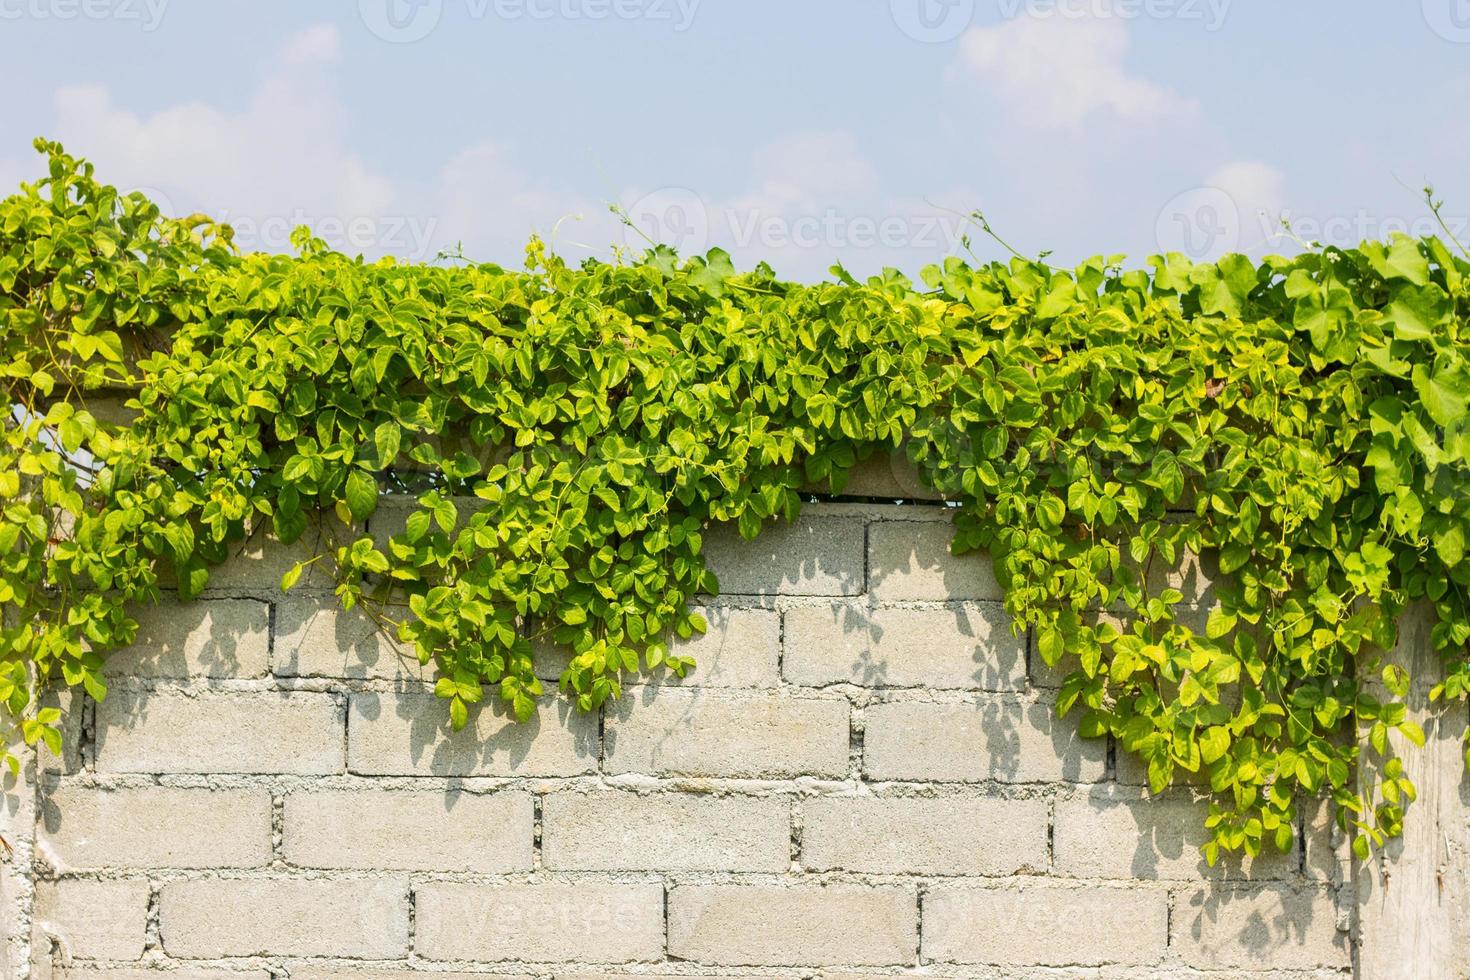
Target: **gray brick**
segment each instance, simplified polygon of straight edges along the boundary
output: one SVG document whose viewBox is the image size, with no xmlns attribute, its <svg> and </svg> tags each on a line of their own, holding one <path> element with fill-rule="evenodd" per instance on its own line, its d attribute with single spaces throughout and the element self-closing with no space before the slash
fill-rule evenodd
<svg viewBox="0 0 1470 980">
<path fill-rule="evenodd" d="M 202 693 L 194 695 L 115 689 L 97 708 L 97 767 L 106 772 L 196 773 L 255 773 L 313 775 L 334 773 L 342 770 L 342 710 L 332 695 L 303 692 Z"/>
<path fill-rule="evenodd" d="M 53 882 L 38 882 L 35 887 L 33 918 L 38 933 L 54 937 L 61 947 L 64 957 L 82 959 L 131 960 L 139 959 L 144 951 L 149 885 L 145 880 L 64 880 Z"/>
<path fill-rule="evenodd" d="M 277 605 L 274 650 L 275 672 L 280 676 L 345 678 L 350 679 L 424 680 L 432 678 L 433 669 L 419 664 L 412 646 L 399 641 L 370 618 L 360 607 L 345 612 L 334 597 L 288 599 Z M 387 615 L 401 619 L 407 615 L 407 610 L 394 608 Z"/>
<path fill-rule="evenodd" d="M 736 966 L 895 966 L 913 963 L 918 941 L 916 898 L 912 890 L 897 887 L 836 884 L 827 886 L 703 885 L 673 887 L 669 897 L 669 955 L 702 963 Z"/>
<path fill-rule="evenodd" d="M 790 864 L 790 804 L 778 798 L 715 797 L 692 794 L 661 793 L 642 795 L 627 792 L 563 793 L 548 795 L 543 805 L 543 859 L 547 869 L 600 871 L 643 870 L 692 871 L 786 871 Z"/>
<path fill-rule="evenodd" d="M 1203 824 L 1209 812 L 1208 802 L 1177 795 L 1155 798 L 1121 788 L 1102 788 L 1089 795 L 1056 802 L 1054 849 L 1057 873 L 1088 878 L 1157 879 L 1187 880 L 1214 877 L 1286 878 L 1296 875 L 1297 859 L 1295 848 L 1283 855 L 1269 844 L 1258 859 L 1225 856 L 1211 869 L 1199 849 L 1212 837 Z"/>
<path fill-rule="evenodd" d="M 706 534 L 704 552 L 709 569 L 717 575 L 722 595 L 858 595 L 864 591 L 864 522 L 857 517 L 803 517 L 792 523 L 771 522 L 754 541 L 745 541 L 731 525 L 712 526 Z"/>
<path fill-rule="evenodd" d="M 295 964 L 291 967 L 290 980 L 537 980 L 531 976 L 522 974 L 444 972 L 425 970 L 387 970 L 374 967 L 364 970 L 360 965 L 326 966 Z"/>
<path fill-rule="evenodd" d="M 697 666 L 682 679 L 663 669 L 641 675 L 637 682 L 667 686 L 747 688 L 770 688 L 779 685 L 780 617 L 774 609 L 741 608 L 718 606 L 694 606 L 694 610 L 705 616 L 709 630 L 684 641 L 670 634 L 668 640 L 671 653 L 694 658 Z M 544 640 L 532 641 L 537 677 L 557 683 L 573 657 L 572 650 Z"/>
<path fill-rule="evenodd" d="M 658 674 L 657 681 L 662 684 L 731 687 L 775 687 L 779 682 L 780 634 L 780 616 L 775 610 L 720 607 L 701 607 L 698 611 L 706 617 L 709 628 L 705 634 L 697 634 L 688 640 L 675 640 L 671 646 L 672 653 L 695 658 L 696 667 L 683 681 L 669 674 Z"/>
<path fill-rule="evenodd" d="M 876 687 L 915 687 L 1020 692 L 1026 688 L 1026 637 L 1012 632 L 1010 618 L 1000 604 L 964 603 L 945 608 L 868 608 L 855 602 L 827 606 L 790 608 L 785 614 L 783 670 L 789 682 L 810 686 L 845 683 Z"/>
<path fill-rule="evenodd" d="M 680 690 L 650 688 L 630 691 L 624 700 L 608 707 L 605 766 L 608 772 L 730 777 L 783 778 L 805 775 L 840 776 L 848 771 L 849 735 L 849 707 L 847 701 L 792 698 L 775 694 L 718 692 L 712 689 Z"/>
<path fill-rule="evenodd" d="M 878 602 L 914 600 L 943 601 L 1004 599 L 1004 593 L 996 579 L 990 557 L 979 552 L 955 557 L 949 548 L 955 531 L 949 522 L 917 521 L 879 521 L 869 527 L 868 556 L 871 595 Z"/>
<path fill-rule="evenodd" d="M 627 963 L 662 959 L 664 954 L 663 887 L 656 884 L 617 884 L 580 881 L 574 884 L 485 885 L 433 882 L 418 887 L 416 899 L 416 949 L 421 956 L 431 960 Z"/>
<path fill-rule="evenodd" d="M 1346 969 L 1351 961 L 1346 934 L 1337 931 L 1335 902 L 1329 890 L 1317 888 L 1270 885 L 1234 888 L 1202 888 L 1177 897 L 1172 918 L 1173 930 L 1172 946 L 1186 964 L 1203 969 Z"/>
<path fill-rule="evenodd" d="M 361 959 L 392 959 L 407 955 L 409 942 L 409 907 L 407 882 L 399 877 L 372 880 L 210 879 L 164 884 L 160 904 L 160 934 L 165 953 L 187 959 L 282 955 L 351 957 Z"/>
<path fill-rule="evenodd" d="M 1106 741 L 1081 738 L 1075 731 L 1075 718 L 1058 719 L 1052 704 L 996 695 L 967 704 L 896 702 L 873 705 L 865 711 L 864 773 L 873 780 L 974 782 L 992 780 L 1004 782 L 1093 782 L 1103 778 L 1106 760 Z"/>
<path fill-rule="evenodd" d="M 128 611 L 140 623 L 134 644 L 107 653 L 104 663 L 105 672 L 112 676 L 179 678 L 200 676 L 254 678 L 266 675 L 269 643 L 269 606 L 261 601 L 221 599 L 183 603 L 166 596 L 162 605 L 133 607 Z"/>
<path fill-rule="evenodd" d="M 1168 941 L 1168 903 L 1165 891 L 1121 887 L 1111 888 L 1057 884 L 1037 879 L 1021 879 L 1003 886 L 982 888 L 942 885 L 925 894 L 923 905 L 923 956 L 938 962 L 1031 966 L 1144 965 L 1160 962 Z"/>
<path fill-rule="evenodd" d="M 254 534 L 245 542 L 232 545 L 231 558 L 221 565 L 212 567 L 206 589 L 213 592 L 279 593 L 282 577 L 298 563 L 306 562 L 331 549 L 318 528 L 309 526 L 301 538 L 290 544 L 284 544 L 272 534 L 263 530 Z M 329 563 L 323 560 L 306 565 L 292 592 L 329 591 L 335 586 Z"/>
<path fill-rule="evenodd" d="M 271 980 L 270 974 L 263 969 L 234 970 L 195 968 L 184 966 L 166 971 L 160 969 L 130 968 L 111 969 L 61 968 L 60 972 L 53 974 L 58 980 Z"/>
<path fill-rule="evenodd" d="M 531 870 L 533 862 L 533 806 L 530 794 L 511 791 L 482 795 L 456 791 L 414 792 L 371 790 L 354 791 L 298 792 L 287 795 L 284 808 L 284 851 L 287 862 L 301 867 L 320 868 L 500 873 Z"/>
<path fill-rule="evenodd" d="M 158 787 L 105 790 L 80 785 L 61 788 L 47 795 L 38 831 L 38 846 L 53 866 L 62 871 L 119 868 L 240 868 L 264 865 L 271 860 L 271 796 L 265 790 L 219 790 Z"/>
<path fill-rule="evenodd" d="M 567 701 L 543 701 L 531 721 L 522 724 L 488 691 L 487 702 L 472 709 L 470 725 L 457 734 L 449 730 L 448 703 L 427 692 L 410 692 L 396 695 L 365 693 L 352 695 L 348 728 L 348 762 L 351 772 L 369 775 L 500 776 L 573 776 L 595 771 L 597 764 L 597 718 L 577 713 Z"/>
<path fill-rule="evenodd" d="M 1026 870 L 1044 872 L 1047 868 L 1048 804 L 1043 800 L 1015 800 L 980 798 L 919 798 L 827 797 L 809 800 L 803 806 L 802 866 L 817 871 L 842 870 L 877 874 L 1002 875 Z"/>
</svg>

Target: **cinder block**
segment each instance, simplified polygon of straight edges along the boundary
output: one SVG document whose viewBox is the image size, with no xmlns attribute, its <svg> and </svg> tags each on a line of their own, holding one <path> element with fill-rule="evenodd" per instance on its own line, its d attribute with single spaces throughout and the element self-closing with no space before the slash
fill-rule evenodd
<svg viewBox="0 0 1470 980">
<path fill-rule="evenodd" d="M 299 563 L 309 562 L 320 554 L 333 550 L 334 546 L 324 538 L 318 527 L 309 525 L 304 534 L 295 542 L 286 545 L 266 530 L 258 531 L 246 541 L 232 546 L 231 557 L 221 565 L 211 567 L 206 589 L 210 592 L 279 593 L 283 576 Z M 301 576 L 290 591 L 295 594 L 311 591 L 330 591 L 336 585 L 329 560 L 323 559 L 304 566 Z"/>
<path fill-rule="evenodd" d="M 695 658 L 697 667 L 682 680 L 665 672 L 652 678 L 658 683 L 668 685 L 748 688 L 755 687 L 774 687 L 779 684 L 780 618 L 776 610 L 705 606 L 698 610 L 706 619 L 709 629 L 686 640 L 675 639 L 671 646 L 672 653 Z"/>
<path fill-rule="evenodd" d="M 777 610 L 720 606 L 694 606 L 695 610 L 707 618 L 708 632 L 683 640 L 670 633 L 667 639 L 671 653 L 694 658 L 697 666 L 682 679 L 663 668 L 636 676 L 626 675 L 625 682 L 684 687 L 769 688 L 779 686 L 780 618 Z M 544 640 L 532 640 L 537 676 L 548 682 L 558 682 L 573 658 L 572 649 Z"/>
<path fill-rule="evenodd" d="M 783 872 L 790 866 L 790 804 L 779 798 L 716 797 L 695 794 L 607 792 L 590 793 L 562 792 L 547 796 L 543 805 L 543 863 L 550 870 L 609 871 L 688 871 Z"/>
<path fill-rule="evenodd" d="M 340 772 L 343 759 L 343 710 L 329 693 L 212 692 L 193 695 L 116 689 L 97 707 L 97 768 L 104 772 L 182 773 L 245 773 L 316 775 Z"/>
<path fill-rule="evenodd" d="M 622 701 L 607 707 L 605 768 L 610 772 L 724 777 L 789 778 L 804 775 L 838 777 L 847 774 L 849 751 L 849 705 L 845 700 L 800 699 L 774 694 L 650 688 L 630 691 Z"/>
<path fill-rule="evenodd" d="M 333 956 L 363 959 L 392 959 L 407 956 L 409 941 L 409 906 L 407 881 L 401 877 L 369 880 L 215 879 L 176 882 L 163 885 L 160 908 L 160 936 L 165 953 L 188 960 L 256 956 Z"/>
<path fill-rule="evenodd" d="M 51 936 L 61 945 L 63 958 L 127 961 L 139 959 L 144 951 L 149 885 L 145 880 L 70 880 L 42 881 L 35 885 L 33 920 L 37 933 Z"/>
<path fill-rule="evenodd" d="M 863 754 L 864 773 L 871 780 L 968 782 L 995 780 L 1002 782 L 1096 782 L 1104 777 L 1107 745 L 1102 739 L 1082 739 L 1075 730 L 1075 718 L 1057 719 L 1053 704 L 1007 696 L 984 696 L 972 703 L 889 702 L 866 708 Z"/>
<path fill-rule="evenodd" d="M 1005 594 L 996 578 L 990 557 L 979 552 L 956 557 L 951 551 L 954 528 L 948 521 L 880 521 L 873 524 L 868 531 L 868 565 L 871 595 L 876 602 L 925 601 L 1002 600 Z"/>
<path fill-rule="evenodd" d="M 1248 970 L 1283 969 L 1346 969 L 1352 961 L 1347 935 L 1337 929 L 1336 905 L 1330 892 L 1323 887 L 1255 886 L 1201 888 L 1177 897 L 1172 918 L 1172 947 L 1187 965 L 1203 969 Z"/>
<path fill-rule="evenodd" d="M 471 723 L 460 733 L 450 731 L 447 702 L 426 691 L 395 694 L 360 693 L 352 695 L 348 728 L 348 766 L 352 772 L 365 775 L 502 776 L 574 776 L 596 771 L 598 754 L 597 718 L 577 713 L 566 701 L 543 700 L 531 721 L 519 724 L 512 713 L 487 690 L 486 701 L 471 710 Z"/>
<path fill-rule="evenodd" d="M 444 972 L 424 970 L 388 970 L 349 965 L 327 966 L 292 964 L 290 980 L 537 980 L 537 978 L 522 974 Z"/>
<path fill-rule="evenodd" d="M 861 594 L 865 588 L 864 559 L 864 522 L 858 517 L 805 517 L 793 523 L 771 522 L 754 541 L 745 541 L 731 525 L 711 526 L 706 535 L 704 553 L 708 568 L 716 574 L 722 595 L 787 595 L 848 596 Z"/>
<path fill-rule="evenodd" d="M 916 894 L 908 888 L 839 884 L 827 886 L 693 885 L 674 887 L 669 896 L 669 955 L 701 963 L 735 966 L 899 966 L 913 963 L 918 945 Z"/>
<path fill-rule="evenodd" d="M 158 787 L 107 790 L 70 784 L 47 795 L 37 831 L 39 852 L 59 871 L 119 868 L 244 868 L 268 864 L 271 858 L 271 797 L 265 790 L 219 790 Z"/>
<path fill-rule="evenodd" d="M 261 601 L 225 599 L 180 602 L 167 595 L 160 606 L 137 606 L 128 611 L 140 623 L 134 644 L 107 653 L 103 668 L 109 676 L 172 678 L 201 677 L 226 678 L 254 678 L 266 675 L 268 668 L 269 628 L 269 605 Z"/>
<path fill-rule="evenodd" d="M 801 865 L 815 871 L 842 870 L 877 874 L 1000 875 L 1025 871 L 1046 872 L 1047 866 L 1048 803 L 1044 800 L 1013 800 L 993 798 L 913 798 L 825 797 L 808 800 L 803 806 Z"/>
<path fill-rule="evenodd" d="M 1054 841 L 1056 873 L 1086 878 L 1154 879 L 1184 880 L 1205 878 L 1242 877 L 1261 879 L 1289 878 L 1297 875 L 1297 856 L 1295 848 L 1283 855 L 1270 844 L 1258 858 L 1224 856 L 1212 869 L 1199 849 L 1212 837 L 1203 824 L 1209 812 L 1208 802 L 1181 794 L 1154 798 L 1122 788 L 1100 788 L 1087 795 L 1056 802 Z"/>
<path fill-rule="evenodd" d="M 419 886 L 416 895 L 416 952 L 430 960 L 627 963 L 661 960 L 664 954 L 663 886 L 656 884 L 619 884 L 582 881 L 572 884 L 487 885 L 433 882 Z"/>
<path fill-rule="evenodd" d="M 826 606 L 789 608 L 785 613 L 783 670 L 789 682 L 809 686 L 846 683 L 875 687 L 914 687 L 1022 692 L 1026 686 L 1026 636 L 1013 633 L 1010 619 L 1001 604 L 963 603 L 944 608 L 869 608 L 856 602 Z"/>
<path fill-rule="evenodd" d="M 529 793 L 508 791 L 483 796 L 455 790 L 423 792 L 365 790 L 290 793 L 284 804 L 284 854 L 289 864 L 312 868 L 501 873 L 531 870 L 533 862 L 533 803 Z"/>
<path fill-rule="evenodd" d="M 1059 884 L 1037 879 L 1021 879 L 996 887 L 940 886 L 926 893 L 923 903 L 923 955 L 940 963 L 992 964 L 1014 966 L 1092 966 L 1109 964 L 1144 965 L 1161 961 L 1168 942 L 1168 904 L 1166 891 L 1132 887 L 1102 887 Z"/>
<path fill-rule="evenodd" d="M 62 967 L 59 972 L 52 974 L 60 980 L 271 980 L 269 973 L 264 970 L 231 970 L 184 967 L 166 970 L 135 968 L 109 968 L 95 969 Z"/>
<path fill-rule="evenodd" d="M 277 605 L 274 665 L 277 675 L 292 677 L 323 677 L 352 679 L 421 680 L 432 679 L 433 669 L 420 664 L 411 645 L 398 641 L 392 627 L 381 626 L 359 607 L 347 612 L 334 597 L 286 599 Z M 408 609 L 395 607 L 387 613 L 392 618 L 403 619 Z"/>
</svg>

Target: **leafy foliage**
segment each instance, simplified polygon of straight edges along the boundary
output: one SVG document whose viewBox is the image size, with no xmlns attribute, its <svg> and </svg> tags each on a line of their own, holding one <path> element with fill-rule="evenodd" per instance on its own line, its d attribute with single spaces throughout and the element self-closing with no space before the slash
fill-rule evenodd
<svg viewBox="0 0 1470 980">
<path fill-rule="evenodd" d="M 318 557 L 346 606 L 362 604 L 433 664 L 454 726 L 489 687 L 525 718 L 543 692 L 532 663 L 542 641 L 575 650 L 559 687 L 586 712 L 617 696 L 628 674 L 692 668 L 666 642 L 705 628 L 687 601 L 718 586 L 700 556 L 707 526 L 730 521 L 752 537 L 771 519 L 794 517 L 813 482 L 840 489 L 853 466 L 870 454 L 905 449 L 927 482 L 957 503 L 956 551 L 989 550 L 1016 622 L 1036 632 L 1044 659 L 1069 669 L 1058 707 L 1145 760 L 1154 791 L 1186 778 L 1213 791 L 1208 854 L 1290 846 L 1301 798 L 1328 794 L 1362 846 L 1398 832 L 1411 787 L 1395 759 L 1369 796 L 1353 780 L 1361 753 L 1390 754 L 1389 730 L 1422 740 L 1404 714 L 1408 677 L 1379 663 L 1408 602 L 1431 601 L 1447 669 L 1435 695 L 1462 699 L 1470 689 L 1467 524 L 1469 265 L 1434 237 L 1199 265 L 1170 254 L 1135 272 L 1098 258 L 1066 272 L 1032 260 L 929 268 L 922 289 L 897 274 L 807 286 L 779 281 L 766 266 L 739 274 L 721 251 L 683 261 L 659 248 L 635 263 L 568 266 L 533 240 L 524 272 L 490 266 L 414 267 L 346 258 L 301 231 L 295 257 L 236 253 L 227 228 L 201 216 L 170 220 L 139 195 L 120 196 L 55 144 L 43 144 L 50 176 L 0 204 L 0 358 L 14 411 L 0 448 L 0 695 L 27 742 L 58 737 L 38 692 L 56 680 L 103 698 L 102 654 L 134 636 L 129 603 L 157 600 L 169 581 L 188 597 L 248 534 L 323 541 Z M 1222 574 L 1203 633 L 1162 571 L 1196 556 L 1216 556 Z M 385 542 L 362 529 L 405 467 L 421 480 L 405 526 Z M 105 422 L 88 400 L 125 389 L 132 418 Z"/>
</svg>

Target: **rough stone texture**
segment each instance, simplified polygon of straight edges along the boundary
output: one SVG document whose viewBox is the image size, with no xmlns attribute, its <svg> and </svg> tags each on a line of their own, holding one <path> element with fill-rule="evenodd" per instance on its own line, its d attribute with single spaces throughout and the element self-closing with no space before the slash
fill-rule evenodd
<svg viewBox="0 0 1470 980">
<path fill-rule="evenodd" d="M 166 971 L 145 968 L 91 969 L 79 965 L 71 968 L 62 967 L 53 971 L 52 976 L 56 980 L 272 980 L 267 971 L 250 969 L 240 970 L 197 968 L 186 966 Z"/>
<path fill-rule="evenodd" d="M 875 524 L 869 529 L 868 562 L 871 595 L 878 602 L 913 600 L 942 601 L 969 600 L 1003 600 L 1004 593 L 997 581 L 989 557 L 982 554 L 953 555 L 949 549 L 954 531 L 948 522 L 920 521 L 913 522 L 893 521 Z"/>
<path fill-rule="evenodd" d="M 72 968 L 61 968 L 51 974 L 57 980 L 272 980 L 265 970 L 233 970 L 184 967 L 166 971 L 144 968 L 92 969 L 79 966 Z M 296 980 L 297 974 L 293 974 L 292 980 Z"/>
<path fill-rule="evenodd" d="M 755 541 L 744 541 L 732 526 L 710 529 L 703 548 L 708 567 L 717 575 L 722 595 L 853 596 L 864 592 L 864 525 L 859 519 L 803 517 L 792 524 L 772 521 Z"/>
<path fill-rule="evenodd" d="M 873 705 L 865 711 L 864 774 L 874 780 L 973 782 L 993 780 L 1004 782 L 1096 782 L 1104 777 L 1107 747 L 1101 741 L 1083 739 L 1076 733 L 1074 719 L 1058 719 L 1051 703 L 1004 697 L 984 697 L 969 703 L 896 702 Z"/>
<path fill-rule="evenodd" d="M 663 684 L 730 687 L 772 687 L 779 683 L 781 624 L 779 615 L 775 610 L 720 607 L 702 607 L 697 610 L 705 616 L 709 629 L 686 640 L 673 639 L 670 652 L 696 659 L 696 669 L 682 679 L 665 674 L 658 681 Z"/>
<path fill-rule="evenodd" d="M 835 870 L 889 874 L 969 875 L 998 875 L 1045 870 L 1047 866 L 1047 804 L 1040 800 L 916 798 L 828 797 L 805 802 L 801 858 L 803 867 L 816 871 Z"/>
<path fill-rule="evenodd" d="M 669 954 L 705 963 L 740 966 L 835 965 L 900 966 L 912 962 L 918 941 L 916 897 L 911 889 L 888 886 L 833 885 L 823 888 L 725 885 L 721 886 L 683 886 L 673 889 L 669 898 Z"/>
<path fill-rule="evenodd" d="M 1319 888 L 1270 885 L 1258 887 L 1200 889 L 1180 895 L 1174 911 L 1171 944 L 1189 966 L 1207 969 L 1291 969 L 1342 968 L 1349 966 L 1350 952 L 1345 936 L 1338 931 L 1329 895 Z"/>
<path fill-rule="evenodd" d="M 532 721 L 520 725 L 500 702 L 482 704 L 473 709 L 471 723 L 458 734 L 449 730 L 447 703 L 428 690 L 398 694 L 361 693 L 352 695 L 348 725 L 348 769 L 363 775 L 506 776 L 571 776 L 596 771 L 598 747 L 596 719 L 576 714 L 565 701 L 544 701 Z"/>
<path fill-rule="evenodd" d="M 939 962 L 1033 966 L 1049 966 L 1123 964 L 1138 965 L 1157 963 L 1163 958 L 1168 940 L 1168 895 L 1162 890 L 1068 886 L 1035 880 L 988 888 L 942 886 L 925 894 L 923 955 Z"/>
<path fill-rule="evenodd" d="M 1182 794 L 1174 797 L 1150 797 L 1138 791 L 1111 787 L 1072 799 L 1058 801 L 1055 814 L 1054 847 L 1056 872 L 1084 878 L 1149 879 L 1196 879 L 1208 877 L 1292 878 L 1298 872 L 1299 856 L 1294 849 L 1283 854 L 1270 844 L 1257 859 L 1224 857 L 1211 869 L 1200 850 L 1210 837 L 1198 815 L 1205 804 Z"/>
<path fill-rule="evenodd" d="M 531 795 L 512 791 L 483 795 L 452 790 L 436 792 L 366 790 L 298 793 L 287 795 L 284 806 L 284 855 L 287 863 L 307 868 L 384 869 L 418 871 L 469 871 L 497 873 L 531 870 L 533 863 L 534 810 Z"/>
<path fill-rule="evenodd" d="M 221 599 L 182 603 L 165 596 L 163 605 L 138 607 L 129 610 L 140 625 L 133 645 L 108 653 L 104 671 L 111 676 L 156 677 L 178 678 L 187 677 L 254 678 L 267 673 L 270 636 L 269 605 L 260 601 Z"/>
<path fill-rule="evenodd" d="M 58 871 L 101 870 L 111 868 L 169 868 L 186 869 L 259 867 L 271 861 L 271 797 L 265 790 L 221 790 L 156 787 L 99 792 L 89 787 L 69 785 L 48 795 L 37 829 L 39 853 Z"/>
<path fill-rule="evenodd" d="M 1353 894 L 1329 807 L 1303 805 L 1303 850 L 1209 870 L 1197 853 L 1208 805 L 1182 789 L 1148 800 L 1126 752 L 1110 767 L 1107 742 L 1081 739 L 1053 713 L 1057 676 L 1011 632 L 987 558 L 949 555 L 950 515 L 943 507 L 826 504 L 748 544 L 717 528 L 707 538 L 723 595 L 699 600 L 711 631 L 678 647 L 700 662 L 689 678 L 643 677 L 593 717 L 549 696 L 530 725 L 516 725 L 490 693 L 458 735 L 424 673 L 359 613 L 342 613 L 318 564 L 287 594 L 278 577 L 310 549 L 256 541 L 212 579 L 204 601 L 145 609 L 138 647 L 108 662 L 112 691 L 105 703 L 63 695 L 64 753 L 30 752 L 24 782 L 0 775 L 0 832 L 15 852 L 0 862 L 0 980 L 614 980 L 1346 980 Z M 1166 574 L 1208 603 L 1210 562 Z M 372 534 L 389 533 L 404 509 L 391 499 L 369 524 Z M 538 675 L 555 680 L 567 653 L 538 649 Z"/>
<path fill-rule="evenodd" d="M 603 884 L 587 880 L 573 884 L 493 885 L 430 883 L 417 889 L 416 949 L 431 960 L 450 960 L 621 963 L 662 959 L 664 951 L 663 887 L 655 884 Z"/>
<path fill-rule="evenodd" d="M 97 769 L 104 772 L 167 773 L 240 773 L 316 775 L 340 772 L 343 758 L 343 716 L 339 700 L 330 694 L 299 692 L 200 693 L 192 696 L 173 693 L 114 690 L 97 708 Z"/>
<path fill-rule="evenodd" d="M 67 880 L 39 883 L 35 890 L 34 924 L 36 931 L 58 945 L 63 959 L 137 960 L 144 951 L 149 886 L 146 880 L 123 880 Z"/>
<path fill-rule="evenodd" d="M 785 648 L 784 675 L 791 683 L 809 686 L 847 683 L 871 687 L 910 687 L 997 691 L 1024 691 L 1026 687 L 1026 637 L 1013 634 L 1009 617 L 1000 605 L 967 603 L 938 609 L 888 608 L 870 609 L 854 604 L 793 608 L 786 613 L 784 623 Z"/>
<path fill-rule="evenodd" d="M 362 959 L 390 959 L 407 954 L 409 939 L 408 882 L 403 878 L 387 877 L 371 880 L 204 879 L 163 885 L 160 901 L 160 935 L 165 952 L 184 959 L 208 959 L 262 955 L 347 956 Z"/>
<path fill-rule="evenodd" d="M 634 692 L 608 712 L 605 761 L 609 772 L 701 776 L 784 778 L 806 775 L 839 776 L 848 771 L 849 707 L 846 701 L 766 695 L 729 694 L 710 690 L 660 690 L 649 688 Z"/>
<path fill-rule="evenodd" d="M 315 677 L 425 680 L 431 676 L 431 669 L 420 665 L 411 646 L 400 642 L 360 609 L 345 612 L 339 607 L 316 600 L 302 598 L 287 600 L 277 605 L 273 657 L 274 672 L 285 677 Z M 394 610 L 393 616 L 405 616 L 406 610 Z"/>
<path fill-rule="evenodd" d="M 543 805 L 543 861 L 551 870 L 618 871 L 654 870 L 677 871 L 785 871 L 790 863 L 790 806 L 784 799 L 663 794 L 640 795 L 626 792 L 564 793 L 549 795 Z"/>
</svg>

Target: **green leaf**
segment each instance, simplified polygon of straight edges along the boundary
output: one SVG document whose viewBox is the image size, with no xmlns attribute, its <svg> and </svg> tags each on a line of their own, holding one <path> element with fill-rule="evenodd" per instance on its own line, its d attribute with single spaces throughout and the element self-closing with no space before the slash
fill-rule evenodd
<svg viewBox="0 0 1470 980">
<path fill-rule="evenodd" d="M 1448 320 L 1451 306 L 1449 298 L 1441 288 L 1435 285 L 1416 286 L 1400 284 L 1391 291 L 1391 301 L 1386 312 L 1389 320 L 1393 325 L 1395 338 L 1406 341 L 1427 341 L 1437 334 Z"/>
<path fill-rule="evenodd" d="M 366 471 L 355 468 L 349 471 L 345 485 L 344 498 L 354 520 L 360 523 L 366 520 L 376 509 L 378 501 L 378 484 Z"/>
<path fill-rule="evenodd" d="M 379 424 L 374 433 L 374 442 L 379 466 L 385 468 L 392 467 L 399 454 L 402 431 L 400 425 L 392 420 Z"/>
</svg>

